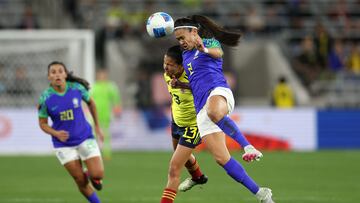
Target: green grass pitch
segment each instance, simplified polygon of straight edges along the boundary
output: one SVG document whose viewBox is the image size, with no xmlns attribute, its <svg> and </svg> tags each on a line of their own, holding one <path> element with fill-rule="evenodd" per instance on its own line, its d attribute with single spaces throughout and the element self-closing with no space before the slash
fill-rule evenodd
<svg viewBox="0 0 360 203">
<path fill-rule="evenodd" d="M 277 203 L 349 203 L 360 202 L 360 151 L 322 151 L 318 152 L 264 152 L 264 158 L 259 162 L 250 163 L 240 162 L 246 167 L 247 171 L 260 185 L 269 186 L 273 189 L 274 198 Z M 0 203 L 87 203 L 78 191 L 73 181 L 54 156 L 0 156 Z M 171 156 L 171 152 L 117 152 L 111 161 L 105 162 L 106 176 L 104 182 L 104 190 L 98 193 L 103 203 L 154 203 L 159 202 L 162 191 L 166 183 L 168 163 Z M 224 170 L 216 164 L 207 152 L 195 153 L 202 169 L 209 177 L 209 182 L 201 188 L 197 187 L 185 193 L 178 193 L 175 203 L 256 203 L 257 201 L 242 185 L 235 182 L 227 176 Z M 232 155 L 239 160 L 241 159 L 241 152 L 234 152 Z M 188 174 L 183 171 L 183 179 Z"/>
</svg>

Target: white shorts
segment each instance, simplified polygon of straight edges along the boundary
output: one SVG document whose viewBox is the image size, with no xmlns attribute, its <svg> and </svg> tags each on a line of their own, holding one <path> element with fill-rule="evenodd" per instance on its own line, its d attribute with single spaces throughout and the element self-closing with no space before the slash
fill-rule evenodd
<svg viewBox="0 0 360 203">
<path fill-rule="evenodd" d="M 83 161 L 93 157 L 101 156 L 100 150 L 97 143 L 95 139 L 87 139 L 84 141 L 79 145 L 71 147 L 65 147 L 55 148 L 54 150 L 57 157 L 61 164 L 64 165 L 69 162 L 75 160 L 81 159 Z"/>
<path fill-rule="evenodd" d="M 205 105 L 204 106 L 197 115 L 197 123 L 201 138 L 208 134 L 218 132 L 222 132 L 222 131 L 208 116 L 206 110 L 207 104 L 208 106 L 208 101 L 210 97 L 216 95 L 220 95 L 224 97 L 226 99 L 228 107 L 228 111 L 229 115 L 234 109 L 235 101 L 234 102 L 234 97 L 231 90 L 228 88 L 222 87 L 218 87 L 211 91 L 211 92 L 209 96 Z"/>
</svg>

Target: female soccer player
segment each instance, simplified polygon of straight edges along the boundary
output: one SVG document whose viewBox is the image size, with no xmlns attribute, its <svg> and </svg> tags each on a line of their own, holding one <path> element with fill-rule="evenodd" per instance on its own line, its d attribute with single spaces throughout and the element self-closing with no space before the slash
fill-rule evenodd
<svg viewBox="0 0 360 203">
<path fill-rule="evenodd" d="M 226 146 L 224 132 L 238 142 L 246 150 L 242 158 L 247 161 L 259 160 L 263 155 L 251 145 L 241 133 L 235 122 L 231 120 L 227 115 L 232 112 L 234 105 L 234 100 L 233 95 L 224 77 L 222 70 L 222 58 L 223 52 L 221 48 L 220 43 L 230 46 L 236 46 L 242 34 L 227 31 L 206 17 L 199 15 L 194 15 L 187 18 L 180 18 L 175 21 L 175 36 L 183 50 L 183 65 L 188 76 L 194 98 L 194 102 L 197 114 L 197 122 L 200 134 L 210 152 L 218 164 L 220 164 L 233 179 L 242 184 L 263 203 L 273 203 L 271 190 L 268 188 L 260 188 L 245 171 L 239 162 L 232 158 Z M 161 201 L 163 203 L 172 203 L 177 191 L 165 189 L 164 194 L 171 194 L 172 200 L 164 195 Z"/>
<path fill-rule="evenodd" d="M 164 57 L 164 61 L 163 65 L 165 73 L 164 74 L 164 78 L 168 86 L 168 90 L 172 97 L 172 103 L 171 107 L 172 113 L 172 124 L 171 129 L 174 152 L 170 162 L 167 188 L 175 191 L 179 188 L 180 191 L 186 191 L 198 184 L 205 184 L 208 179 L 201 171 L 199 166 L 192 152 L 197 145 L 201 143 L 201 139 L 199 133 L 196 123 L 196 114 L 194 106 L 193 97 L 192 93 L 190 89 L 189 82 L 182 65 L 182 52 L 179 46 L 173 46 L 167 50 L 167 52 Z M 185 165 L 192 178 L 187 178 L 179 187 L 181 170 Z M 171 197 L 171 191 L 169 193 Z"/>
<path fill-rule="evenodd" d="M 81 105 L 82 99 L 86 102 L 89 108 L 95 124 L 95 131 L 100 140 L 103 140 L 103 134 L 100 129 L 95 104 L 88 91 L 89 87 L 89 83 L 83 79 L 76 77 L 69 72 L 64 64 L 60 62 L 54 61 L 48 65 L 48 78 L 50 85 L 42 94 L 39 101 L 38 112 L 40 128 L 46 133 L 52 136 L 52 140 L 56 155 L 60 162 L 74 179 L 81 193 L 87 198 L 90 203 L 100 203 L 98 196 L 90 185 L 88 179 L 89 179 L 95 189 L 102 190 L 102 185 L 101 181 L 103 177 L 104 170 L 99 148 L 95 139 L 90 125 L 85 118 Z M 85 162 L 88 172 L 84 172 L 82 168 L 82 164 L 81 160 Z M 53 123 L 51 127 L 48 123 L 48 117 L 50 117 Z"/>
</svg>

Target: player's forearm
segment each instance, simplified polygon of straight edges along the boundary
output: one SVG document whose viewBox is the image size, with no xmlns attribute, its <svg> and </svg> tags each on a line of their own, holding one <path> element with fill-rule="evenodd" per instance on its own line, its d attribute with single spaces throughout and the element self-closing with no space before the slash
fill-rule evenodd
<svg viewBox="0 0 360 203">
<path fill-rule="evenodd" d="M 50 126 L 46 123 L 41 123 L 39 124 L 41 129 L 46 133 L 52 136 L 56 136 L 55 135 L 57 131 L 55 130 Z"/>
<path fill-rule="evenodd" d="M 212 57 L 215 58 L 221 58 L 223 55 L 223 51 L 221 49 L 217 48 L 206 48 L 204 51 L 204 53 L 206 53 Z"/>
</svg>

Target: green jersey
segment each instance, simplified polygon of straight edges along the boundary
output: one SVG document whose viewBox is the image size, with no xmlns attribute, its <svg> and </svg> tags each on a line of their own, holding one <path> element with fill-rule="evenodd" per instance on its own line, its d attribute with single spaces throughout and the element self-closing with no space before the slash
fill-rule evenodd
<svg viewBox="0 0 360 203">
<path fill-rule="evenodd" d="M 116 84 L 110 81 L 97 81 L 92 87 L 90 93 L 92 97 L 95 102 L 98 112 L 99 123 L 100 122 L 110 122 L 112 114 L 113 107 L 120 104 L 120 95 L 117 87 Z"/>
</svg>

